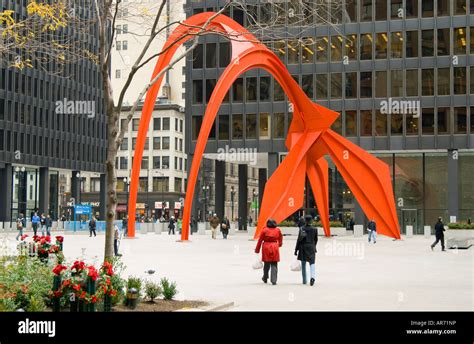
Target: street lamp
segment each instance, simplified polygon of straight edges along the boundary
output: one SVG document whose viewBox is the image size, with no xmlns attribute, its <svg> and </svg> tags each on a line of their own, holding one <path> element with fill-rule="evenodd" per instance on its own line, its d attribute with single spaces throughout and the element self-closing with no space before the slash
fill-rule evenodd
<svg viewBox="0 0 474 344">
<path fill-rule="evenodd" d="M 78 195 L 79 197 L 79 204 L 81 204 L 81 199 L 82 183 L 82 178 L 80 172 L 77 172 L 76 176 L 79 180 L 79 191 L 78 189 L 79 193 Z"/>
<path fill-rule="evenodd" d="M 25 190 L 24 179 L 24 173 L 26 170 L 24 166 L 20 167 L 16 166 L 18 167 L 15 167 L 15 172 L 17 173 L 18 187 L 17 193 L 18 203 L 18 213 L 23 213 L 25 217 L 26 215 L 26 198 L 23 200 Z M 25 205 L 25 207 L 22 206 Z"/>
<path fill-rule="evenodd" d="M 161 217 L 159 218 L 163 217 L 164 220 L 164 215 L 166 207 L 165 201 L 164 188 L 164 178 L 161 184 L 162 201 L 161 210 Z M 165 176 L 165 173 L 163 172 L 157 171 L 158 175 L 162 177 L 166 177 Z M 162 169 L 168 169 L 168 166 L 166 165 L 162 165 Z"/>
<path fill-rule="evenodd" d="M 207 202 L 207 197 L 206 192 L 210 190 L 209 186 L 203 186 L 202 189 L 203 189 L 204 197 L 204 216 L 203 220 L 205 223 L 206 219 L 206 216 L 207 212 L 206 208 Z"/>
<path fill-rule="evenodd" d="M 230 192 L 231 198 L 231 221 L 234 221 L 234 198 L 236 191 L 234 190 L 234 186 L 231 186 L 231 194 Z"/>
<path fill-rule="evenodd" d="M 124 185 L 126 189 L 127 196 L 126 197 L 126 216 L 128 213 L 128 207 L 129 193 L 129 189 L 130 179 L 128 177 L 124 177 L 123 179 Z"/>
<path fill-rule="evenodd" d="M 257 209 L 258 207 L 256 202 L 256 198 L 258 194 L 255 190 L 254 188 L 253 191 L 253 201 L 255 212 L 255 216 L 254 221 L 257 222 Z"/>
</svg>

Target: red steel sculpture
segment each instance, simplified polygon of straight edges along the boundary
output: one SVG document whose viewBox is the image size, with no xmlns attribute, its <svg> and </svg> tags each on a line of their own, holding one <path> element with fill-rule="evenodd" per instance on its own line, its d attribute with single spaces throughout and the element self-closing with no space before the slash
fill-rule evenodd
<svg viewBox="0 0 474 344">
<path fill-rule="evenodd" d="M 325 159 L 326 153 L 330 156 L 367 217 L 376 220 L 378 233 L 398 239 L 400 235 L 389 168 L 386 164 L 331 130 L 330 127 L 339 114 L 311 101 L 296 82 L 278 57 L 244 28 L 227 16 L 207 12 L 192 16 L 176 28 L 163 47 L 164 54 L 160 55 L 153 73 L 152 79 L 169 64 L 179 46 L 199 32 L 204 25 L 208 24 L 206 33 L 220 33 L 231 38 L 232 52 L 231 62 L 224 71 L 217 83 L 206 108 L 195 149 L 191 169 L 189 173 L 183 215 L 181 240 L 189 240 L 189 227 L 193 196 L 200 165 L 207 141 L 221 103 L 235 80 L 242 74 L 252 69 L 261 68 L 269 72 L 282 87 L 293 106 L 293 119 L 289 128 L 286 143 L 289 153 L 266 183 L 254 239 L 258 237 L 264 225 L 269 218 L 273 218 L 278 223 L 297 211 L 303 204 L 305 177 L 308 176 L 326 236 L 330 236 L 328 180 L 328 164 Z M 142 112 L 137 139 L 131 178 L 129 202 L 129 236 L 133 237 L 135 233 L 135 216 L 137 195 L 142 156 L 150 120 L 159 89 L 163 79 L 163 75 L 148 91 Z"/>
</svg>

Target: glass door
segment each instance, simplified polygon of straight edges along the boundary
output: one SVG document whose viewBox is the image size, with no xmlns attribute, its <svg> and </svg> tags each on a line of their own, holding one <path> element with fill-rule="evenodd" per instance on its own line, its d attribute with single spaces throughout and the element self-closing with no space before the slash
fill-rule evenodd
<svg viewBox="0 0 474 344">
<path fill-rule="evenodd" d="M 402 221 L 400 225 L 401 225 L 401 231 L 402 235 L 407 233 L 406 228 L 408 226 L 412 226 L 413 228 L 413 234 L 419 234 L 418 221 L 418 213 L 417 209 L 402 209 Z"/>
</svg>

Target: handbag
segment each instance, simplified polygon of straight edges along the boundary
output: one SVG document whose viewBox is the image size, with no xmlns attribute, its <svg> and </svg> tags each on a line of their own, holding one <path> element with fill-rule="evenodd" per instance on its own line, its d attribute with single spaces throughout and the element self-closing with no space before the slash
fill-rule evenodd
<svg viewBox="0 0 474 344">
<path fill-rule="evenodd" d="M 299 260 L 295 259 L 295 261 L 294 259 L 290 266 L 290 270 L 296 272 L 301 271 L 302 267 L 301 266 L 301 262 Z"/>
<path fill-rule="evenodd" d="M 256 258 L 254 263 L 253 263 L 252 267 L 254 270 L 258 270 L 263 268 L 263 264 L 258 254 L 256 254 Z"/>
</svg>

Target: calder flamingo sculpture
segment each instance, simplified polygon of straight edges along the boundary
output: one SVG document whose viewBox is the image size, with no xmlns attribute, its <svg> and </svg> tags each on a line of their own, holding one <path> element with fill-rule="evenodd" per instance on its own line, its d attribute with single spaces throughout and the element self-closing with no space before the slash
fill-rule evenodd
<svg viewBox="0 0 474 344">
<path fill-rule="evenodd" d="M 329 155 L 368 218 L 377 220 L 377 233 L 399 239 L 400 234 L 389 169 L 386 164 L 331 130 L 330 127 L 339 114 L 311 101 L 296 82 L 278 57 L 244 28 L 227 16 L 207 12 L 192 16 L 176 28 L 163 47 L 164 53 L 159 57 L 151 79 L 169 64 L 178 47 L 201 30 L 202 26 L 207 24 L 207 33 L 217 32 L 232 37 L 231 42 L 232 50 L 231 61 L 217 82 L 207 106 L 200 130 L 189 175 L 184 207 L 181 238 L 184 242 L 189 239 L 189 228 L 193 197 L 201 161 L 210 132 L 220 106 L 232 84 L 240 75 L 252 69 L 261 68 L 269 72 L 282 87 L 293 106 L 293 119 L 289 128 L 286 143 L 289 153 L 266 183 L 254 239 L 258 237 L 266 222 L 270 217 L 280 222 L 298 210 L 303 204 L 305 181 L 307 175 L 314 195 L 326 237 L 330 235 L 329 216 L 328 165 L 325 156 Z M 135 236 L 135 216 L 138 186 L 142 156 L 150 120 L 159 89 L 163 80 L 163 76 L 153 84 L 146 96 L 139 127 L 132 170 L 129 201 L 129 236 Z"/>
</svg>

